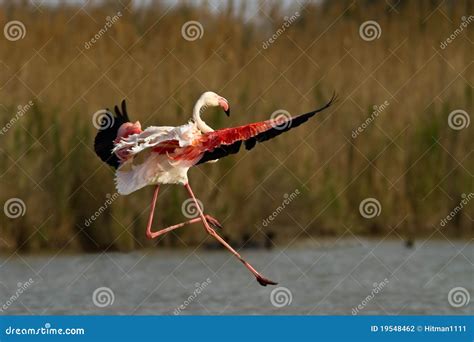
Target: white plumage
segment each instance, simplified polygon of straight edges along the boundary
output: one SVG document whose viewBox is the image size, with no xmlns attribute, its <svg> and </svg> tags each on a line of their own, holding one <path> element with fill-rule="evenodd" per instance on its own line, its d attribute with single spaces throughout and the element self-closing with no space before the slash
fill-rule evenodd
<svg viewBox="0 0 474 342">
<path fill-rule="evenodd" d="M 127 158 L 121 163 L 116 172 L 115 182 L 118 193 L 122 195 L 127 195 L 148 185 L 163 184 L 188 184 L 187 172 L 191 166 L 193 166 L 196 160 L 173 160 L 169 158 L 167 154 L 163 154 L 149 153 L 152 148 L 169 141 L 177 141 L 180 147 L 184 147 L 192 145 L 195 140 L 205 133 L 214 131 L 200 117 L 201 110 L 209 106 L 217 106 L 222 98 L 213 92 L 208 92 L 203 94 L 197 102 L 193 110 L 193 114 L 192 119 L 188 123 L 177 127 L 169 126 L 151 126 L 140 133 L 130 135 L 122 139 L 116 143 L 112 152 L 118 155 L 122 154 L 126 154 Z M 141 154 L 146 154 L 142 159 Z"/>
</svg>

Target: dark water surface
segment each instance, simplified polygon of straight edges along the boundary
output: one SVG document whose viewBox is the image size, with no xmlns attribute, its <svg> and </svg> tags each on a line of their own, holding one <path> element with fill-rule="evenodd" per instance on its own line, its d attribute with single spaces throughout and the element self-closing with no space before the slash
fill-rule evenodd
<svg viewBox="0 0 474 342">
<path fill-rule="evenodd" d="M 115 253 L 57 256 L 31 256 L 17 255 L 0 257 L 0 308 L 4 314 L 172 314 L 182 305 L 179 314 L 351 314 L 354 308 L 361 304 L 360 314 L 472 314 L 474 305 L 465 300 L 474 295 L 474 274 L 473 270 L 474 250 L 472 242 L 418 241 L 412 249 L 406 249 L 400 241 L 345 241 L 325 243 L 302 243 L 286 249 L 278 248 L 271 251 L 255 250 L 242 250 L 243 256 L 267 277 L 280 282 L 277 287 L 260 287 L 246 269 L 226 251 L 186 250 L 151 250 L 129 253 Z M 104 287 L 109 289 L 96 291 L 96 305 L 93 299 L 95 289 Z M 447 294 L 453 289 L 452 295 L 451 304 Z M 18 294 L 19 286 L 24 289 Z M 31 278 L 31 284 L 24 284 Z M 464 288 L 460 292 L 454 288 Z"/>
</svg>

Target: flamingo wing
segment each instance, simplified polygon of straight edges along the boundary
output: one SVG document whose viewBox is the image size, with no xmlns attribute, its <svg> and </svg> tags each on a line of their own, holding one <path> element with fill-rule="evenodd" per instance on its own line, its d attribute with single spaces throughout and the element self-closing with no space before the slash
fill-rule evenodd
<svg viewBox="0 0 474 342">
<path fill-rule="evenodd" d="M 161 154 L 173 153 L 175 149 L 186 146 L 189 146 L 193 141 L 199 132 L 193 123 L 189 123 L 184 125 L 175 127 L 169 126 L 151 126 L 140 133 L 133 134 L 116 142 L 112 151 L 119 154 L 124 153 L 128 158 L 137 155 L 142 152 L 148 150 Z"/>
<path fill-rule="evenodd" d="M 297 127 L 312 117 L 317 113 L 322 111 L 331 106 L 335 99 L 335 93 L 328 103 L 322 107 L 310 112 L 290 118 L 278 118 L 250 124 L 238 127 L 222 129 L 204 134 L 201 136 L 197 144 L 193 147 L 203 153 L 196 165 L 221 158 L 238 152 L 243 142 L 247 150 L 251 150 L 255 146 L 257 142 L 263 142 L 273 138 L 293 128 Z M 191 151 L 186 151 L 189 155 Z"/>
<path fill-rule="evenodd" d="M 127 111 L 125 99 L 121 104 L 121 110 L 115 105 L 115 115 L 107 108 L 105 113 L 100 123 L 100 127 L 94 141 L 94 150 L 101 160 L 117 169 L 120 164 L 120 160 L 112 151 L 114 148 L 114 140 L 116 139 L 117 133 L 121 125 L 127 122 L 130 122 Z"/>
</svg>

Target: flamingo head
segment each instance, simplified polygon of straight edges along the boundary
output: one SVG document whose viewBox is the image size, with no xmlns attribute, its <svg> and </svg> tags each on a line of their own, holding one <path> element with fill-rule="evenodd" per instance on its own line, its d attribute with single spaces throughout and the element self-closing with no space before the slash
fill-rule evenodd
<svg viewBox="0 0 474 342">
<path fill-rule="evenodd" d="M 227 116 L 230 116 L 230 109 L 228 101 L 223 97 L 211 91 L 209 91 L 202 94 L 200 99 L 204 105 L 204 106 L 215 107 L 220 107 L 223 109 Z"/>
<path fill-rule="evenodd" d="M 122 139 L 126 138 L 130 135 L 140 133 L 142 132 L 141 125 L 139 121 L 134 122 L 136 123 L 128 122 L 127 122 L 121 125 L 118 130 L 116 140 L 118 141 Z"/>
</svg>

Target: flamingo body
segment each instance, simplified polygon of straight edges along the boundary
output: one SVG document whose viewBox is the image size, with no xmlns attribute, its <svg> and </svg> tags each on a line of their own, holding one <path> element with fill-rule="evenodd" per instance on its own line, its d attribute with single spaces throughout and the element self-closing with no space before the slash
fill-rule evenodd
<svg viewBox="0 0 474 342">
<path fill-rule="evenodd" d="M 140 133 L 130 135 L 116 143 L 112 152 L 122 156 L 122 161 L 116 172 L 116 177 L 115 179 L 118 192 L 123 195 L 127 195 L 148 185 L 165 184 L 188 184 L 187 172 L 190 167 L 194 165 L 194 160 L 187 158 L 181 158 L 177 160 L 173 157 L 176 149 L 187 147 L 192 145 L 193 143 L 201 134 L 195 123 L 188 123 L 188 124 L 176 127 L 165 126 L 161 127 L 152 126 Z M 136 160 L 144 161 L 140 163 Z"/>
</svg>

